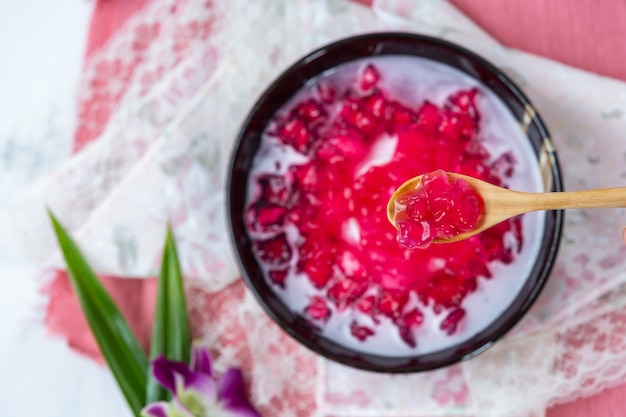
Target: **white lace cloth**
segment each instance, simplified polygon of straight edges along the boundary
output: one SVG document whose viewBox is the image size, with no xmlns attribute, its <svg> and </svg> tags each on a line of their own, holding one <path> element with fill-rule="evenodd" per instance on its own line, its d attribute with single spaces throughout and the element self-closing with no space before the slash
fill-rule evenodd
<svg viewBox="0 0 626 417">
<path fill-rule="evenodd" d="M 193 312 L 207 322 L 198 331 L 220 354 L 217 368 L 240 363 L 250 371 L 255 403 L 275 416 L 453 416 L 510 417 L 542 416 L 548 405 L 586 395 L 626 380 L 626 252 L 619 233 L 626 220 L 625 210 L 571 210 L 567 214 L 558 263 L 542 295 L 527 317 L 502 341 L 474 359 L 441 370 L 413 375 L 393 376 L 357 371 L 316 357 L 292 341 L 267 319 L 250 295 L 242 291 L 225 231 L 224 184 L 229 152 L 241 122 L 257 96 L 281 70 L 313 48 L 333 40 L 358 33 L 387 30 L 419 32 L 448 39 L 477 52 L 506 71 L 525 90 L 549 126 L 562 166 L 566 190 L 618 186 L 626 177 L 626 85 L 501 46 L 444 1 L 379 0 L 371 9 L 350 2 L 327 0 L 216 0 L 212 2 L 155 0 L 89 62 L 83 82 L 83 101 L 99 93 L 97 80 L 113 65 L 131 66 L 137 39 L 151 32 L 141 61 L 124 96 L 101 137 L 20 198 L 13 213 L 21 236 L 38 262 L 47 263 L 56 249 L 43 208 L 48 204 L 71 230 L 99 271 L 121 276 L 144 277 L 154 275 L 167 220 L 174 225 L 184 270 L 192 286 L 207 296 L 191 296 Z M 213 22 L 209 38 L 200 34 L 205 22 Z"/>
</svg>

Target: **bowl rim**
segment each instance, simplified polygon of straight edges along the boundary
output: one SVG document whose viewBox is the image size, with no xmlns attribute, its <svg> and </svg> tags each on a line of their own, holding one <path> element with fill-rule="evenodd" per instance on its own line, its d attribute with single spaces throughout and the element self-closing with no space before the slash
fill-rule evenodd
<svg viewBox="0 0 626 417">
<path fill-rule="evenodd" d="M 524 285 L 518 294 L 500 316 L 480 332 L 465 341 L 442 350 L 427 354 L 398 357 L 389 357 L 356 351 L 331 341 L 330 345 L 336 345 L 350 355 L 338 354 L 301 335 L 294 326 L 294 322 L 289 323 L 278 312 L 271 308 L 247 269 L 240 249 L 234 226 L 232 188 L 241 184 L 234 184 L 233 176 L 242 144 L 246 138 L 246 132 L 255 115 L 266 102 L 269 95 L 279 87 L 290 74 L 333 50 L 345 48 L 360 42 L 376 41 L 385 42 L 400 40 L 425 43 L 446 48 L 482 67 L 499 80 L 519 103 L 532 112 L 528 125 L 533 124 L 541 137 L 542 151 L 534 149 L 538 159 L 544 151 L 550 168 L 551 184 L 550 191 L 563 191 L 562 175 L 558 158 L 545 123 L 528 98 L 510 77 L 494 65 L 479 55 L 457 44 L 438 38 L 421 34 L 402 32 L 376 32 L 347 37 L 324 45 L 306 54 L 280 73 L 257 99 L 241 125 L 232 149 L 228 167 L 228 174 L 226 184 L 226 214 L 228 218 L 228 232 L 238 269 L 248 289 L 252 292 L 266 314 L 289 335 L 302 345 L 322 356 L 344 365 L 364 370 L 385 373 L 412 373 L 441 368 L 473 357 L 485 351 L 508 332 L 520 321 L 535 302 L 545 285 L 552 271 L 561 241 L 564 215 L 562 210 L 553 211 L 554 218 L 552 231 L 545 230 L 549 227 L 544 224 L 544 235 L 542 239 L 542 248 L 545 244 L 549 250 L 543 255 L 543 263 L 534 285 L 526 296 L 525 303 L 517 309 L 505 323 L 499 325 L 495 331 L 489 331 L 511 307 L 515 301 L 523 295 Z M 460 353 L 434 363 L 414 363 L 417 358 L 424 357 L 440 352 L 445 352 L 468 343 L 487 330 L 489 334 L 488 339 L 464 353 Z M 370 362 L 363 362 L 363 357 L 370 359 L 395 359 L 399 362 L 397 366 L 384 366 Z M 471 74 L 467 74 L 484 84 L 481 80 Z M 318 339 L 330 340 L 319 335 Z M 529 280 L 532 274 L 532 270 L 525 283 Z M 432 60 L 450 66 L 442 61 Z M 379 55 L 374 52 L 371 56 Z"/>
</svg>

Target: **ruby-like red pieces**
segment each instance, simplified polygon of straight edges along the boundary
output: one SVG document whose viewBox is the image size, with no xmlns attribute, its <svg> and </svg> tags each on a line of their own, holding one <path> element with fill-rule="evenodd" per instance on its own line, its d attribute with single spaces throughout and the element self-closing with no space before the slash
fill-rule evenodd
<svg viewBox="0 0 626 417">
<path fill-rule="evenodd" d="M 288 275 L 288 270 L 286 269 L 282 269 L 280 270 L 270 270 L 268 274 L 271 281 L 277 285 L 282 288 L 285 288 L 285 282 Z"/>
<path fill-rule="evenodd" d="M 253 187 L 245 218 L 253 241 L 253 250 L 268 272 L 268 281 L 280 288 L 289 288 L 290 280 L 308 279 L 312 293 L 301 313 L 319 325 L 347 314 L 350 334 L 359 341 L 365 341 L 378 331 L 376 326 L 383 321 L 391 322 L 406 345 L 412 348 L 418 346 L 417 331 L 423 324 L 426 308 L 439 315 L 441 331 L 447 334 L 458 333 L 466 313 L 463 307 L 463 299 L 476 289 L 482 279 L 491 277 L 489 262 L 511 263 L 523 240 L 520 219 L 510 220 L 469 239 L 444 245 L 431 245 L 423 249 L 406 249 L 425 246 L 438 236 L 450 236 L 473 228 L 482 213 L 482 200 L 465 182 L 448 182 L 446 175 L 427 175 L 422 189 L 405 198 L 404 206 L 396 220 L 398 231 L 386 219 L 386 205 L 391 195 L 403 182 L 417 175 L 442 170 L 469 175 L 498 185 L 515 170 L 516 161 L 513 155 L 491 156 L 479 139 L 481 114 L 477 105 L 479 93 L 475 88 L 454 93 L 440 106 L 426 101 L 417 108 L 410 107 L 390 96 L 385 89 L 383 76 L 373 64 L 363 66 L 352 85 L 341 85 L 324 79 L 309 87 L 309 94 L 275 117 L 266 133 L 272 141 L 306 156 L 307 161 L 276 173 L 259 175 L 252 179 Z M 366 165 L 373 151 L 384 138 L 391 138 L 394 146 L 385 163 Z"/>
<path fill-rule="evenodd" d="M 324 298 L 319 296 L 315 296 L 311 298 L 309 306 L 305 310 L 306 314 L 311 318 L 315 320 L 322 321 L 327 321 L 332 313 L 331 309 Z"/>
<path fill-rule="evenodd" d="M 461 324 L 462 319 L 465 317 L 466 313 L 464 309 L 458 308 L 459 309 L 452 310 L 446 317 L 442 322 L 440 326 L 441 330 L 445 332 L 449 335 L 451 335 L 458 331 Z"/>
<path fill-rule="evenodd" d="M 375 334 L 373 330 L 368 327 L 360 325 L 359 325 L 354 321 L 353 321 L 350 326 L 351 334 L 356 338 L 361 341 L 364 341 L 369 337 Z"/>
<path fill-rule="evenodd" d="M 373 65 L 369 64 L 365 68 L 361 76 L 360 83 L 360 88 L 364 91 L 370 90 L 372 88 L 379 82 L 380 76 L 378 72 Z"/>
<path fill-rule="evenodd" d="M 276 236 L 268 239 L 255 242 L 255 251 L 261 260 L 270 265 L 280 265 L 288 262 L 292 255 L 292 251 L 284 233 L 281 233 Z"/>
<path fill-rule="evenodd" d="M 452 184 L 444 171 L 436 171 L 431 173 L 424 174 L 418 187 L 414 190 L 398 198 L 395 204 L 396 210 L 395 219 L 398 230 L 398 242 L 409 249 L 425 248 L 437 237 L 450 238 L 473 229 L 477 224 L 484 206 L 481 196 L 463 179 L 456 179 Z"/>
</svg>

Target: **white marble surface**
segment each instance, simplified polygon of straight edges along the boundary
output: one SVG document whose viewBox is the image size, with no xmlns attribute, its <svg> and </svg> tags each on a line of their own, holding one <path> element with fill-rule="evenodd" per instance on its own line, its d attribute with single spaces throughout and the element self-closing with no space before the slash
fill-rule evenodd
<svg viewBox="0 0 626 417">
<path fill-rule="evenodd" d="M 75 120 L 75 94 L 82 61 L 93 2 L 82 0 L 0 0 L 0 287 L 0 410 L 0 415 L 15 417 L 40 415 L 55 416 L 119 416 L 130 415 L 110 373 L 103 367 L 72 352 L 63 340 L 48 337 L 42 323 L 43 299 L 38 295 L 37 268 L 30 262 L 27 250 L 16 243 L 6 215 L 19 191 L 50 171 L 69 156 Z"/>
</svg>

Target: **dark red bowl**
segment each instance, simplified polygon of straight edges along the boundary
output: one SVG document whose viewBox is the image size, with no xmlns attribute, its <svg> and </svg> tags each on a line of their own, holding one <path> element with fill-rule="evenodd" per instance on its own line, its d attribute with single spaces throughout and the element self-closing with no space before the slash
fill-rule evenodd
<svg viewBox="0 0 626 417">
<path fill-rule="evenodd" d="M 227 212 L 229 216 L 230 233 L 239 268 L 246 283 L 265 310 L 284 330 L 302 344 L 321 355 L 345 365 L 372 371 L 395 373 L 418 372 L 445 366 L 471 357 L 485 350 L 501 337 L 521 319 L 538 296 L 552 269 L 560 241 L 563 217 L 562 211 L 547 211 L 540 249 L 533 267 L 518 295 L 504 312 L 487 328 L 466 341 L 446 349 L 427 354 L 402 357 L 388 357 L 357 352 L 329 340 L 310 327 L 300 315 L 289 310 L 269 285 L 254 255 L 244 220 L 246 204 L 249 170 L 267 124 L 281 107 L 310 80 L 325 71 L 350 61 L 378 55 L 406 55 L 426 58 L 452 67 L 478 80 L 500 98 L 514 117 L 526 128 L 528 138 L 537 157 L 537 169 L 541 171 L 547 191 L 562 191 L 562 185 L 559 164 L 546 127 L 534 107 L 520 89 L 501 71 L 481 57 L 459 46 L 436 38 L 406 33 L 375 33 L 341 40 L 314 51 L 295 63 L 267 88 L 251 110 L 241 129 L 233 151 L 228 177 Z"/>
</svg>

